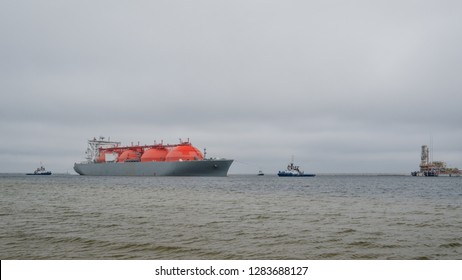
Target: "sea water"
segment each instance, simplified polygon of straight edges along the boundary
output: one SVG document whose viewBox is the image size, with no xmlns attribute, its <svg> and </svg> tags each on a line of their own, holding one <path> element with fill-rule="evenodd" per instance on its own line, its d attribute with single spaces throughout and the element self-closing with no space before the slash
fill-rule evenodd
<svg viewBox="0 0 462 280">
<path fill-rule="evenodd" d="M 90 177 L 69 175 L 32 176 L 2 174 L 0 178 L 0 259 L 273 259 L 462 259 L 462 177 L 436 177 L 325 175 L 301 178 L 280 178 L 276 176 L 236 175 L 215 178 L 199 177 Z"/>
</svg>

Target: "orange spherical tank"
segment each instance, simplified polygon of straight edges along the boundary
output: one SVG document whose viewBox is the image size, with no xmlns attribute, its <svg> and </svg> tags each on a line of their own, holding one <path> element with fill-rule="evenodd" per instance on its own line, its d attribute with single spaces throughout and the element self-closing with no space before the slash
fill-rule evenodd
<svg viewBox="0 0 462 280">
<path fill-rule="evenodd" d="M 132 150 L 124 150 L 120 155 L 118 159 L 118 162 L 133 161 L 139 160 L 140 158 L 140 154 Z"/>
<path fill-rule="evenodd" d="M 100 152 L 98 158 L 97 157 L 96 162 L 101 163 L 105 162 L 105 154 L 107 153 L 103 152 Z"/>
<path fill-rule="evenodd" d="M 168 153 L 168 150 L 164 148 L 152 148 L 150 149 L 145 151 L 141 157 L 141 162 L 161 161 L 165 161 L 166 157 Z"/>
<path fill-rule="evenodd" d="M 109 151 L 101 151 L 99 154 L 98 158 L 97 158 L 96 162 L 101 163 L 108 161 L 116 161 L 116 160 L 118 156 L 119 155 L 115 152 Z"/>
<path fill-rule="evenodd" d="M 202 154 L 198 149 L 191 145 L 180 145 L 175 147 L 169 151 L 166 157 L 166 161 L 194 160 L 201 160 L 204 158 Z"/>
</svg>

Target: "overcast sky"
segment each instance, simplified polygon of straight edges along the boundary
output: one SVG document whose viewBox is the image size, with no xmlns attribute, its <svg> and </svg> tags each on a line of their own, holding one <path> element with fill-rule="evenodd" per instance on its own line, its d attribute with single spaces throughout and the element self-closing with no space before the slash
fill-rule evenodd
<svg viewBox="0 0 462 280">
<path fill-rule="evenodd" d="M 419 168 L 421 145 L 433 143 L 434 160 L 445 160 L 450 166 L 462 168 L 462 1 L 434 0 L 336 1 L 206 0 L 184 1 L 48 0 L 36 1 L 0 1 L 0 172 L 31 172 L 42 162 L 53 172 L 72 172 L 73 163 L 83 160 L 88 138 L 103 136 L 126 143 L 152 144 L 154 140 L 174 143 L 187 138 L 200 149 L 207 148 L 207 156 L 236 159 L 229 173 L 274 173 L 285 168 L 293 155 L 297 164 L 307 172 L 324 173 L 408 173 Z"/>
</svg>

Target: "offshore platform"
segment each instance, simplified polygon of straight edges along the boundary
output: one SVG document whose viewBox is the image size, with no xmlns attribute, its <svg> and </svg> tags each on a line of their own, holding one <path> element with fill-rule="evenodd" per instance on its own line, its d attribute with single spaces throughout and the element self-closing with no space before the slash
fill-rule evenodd
<svg viewBox="0 0 462 280">
<path fill-rule="evenodd" d="M 421 176 L 434 177 L 442 175 L 447 176 L 462 176 L 462 171 L 457 168 L 449 168 L 445 162 L 441 161 L 433 161 L 430 157 L 430 151 L 427 145 L 423 145 L 421 148 L 421 156 L 420 171 L 411 172 L 411 176 Z"/>
</svg>

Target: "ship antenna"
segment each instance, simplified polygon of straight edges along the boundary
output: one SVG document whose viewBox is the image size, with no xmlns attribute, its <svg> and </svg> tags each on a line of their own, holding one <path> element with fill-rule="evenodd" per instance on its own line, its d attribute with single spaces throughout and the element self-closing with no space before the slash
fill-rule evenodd
<svg viewBox="0 0 462 280">
<path fill-rule="evenodd" d="M 433 163 L 433 149 L 434 151 L 433 146 L 433 137 L 431 133 L 430 135 L 430 162 Z"/>
</svg>

